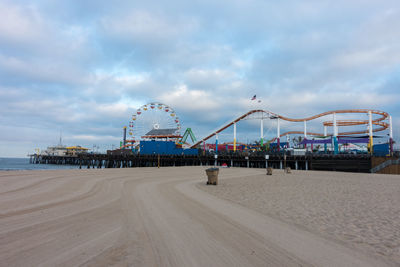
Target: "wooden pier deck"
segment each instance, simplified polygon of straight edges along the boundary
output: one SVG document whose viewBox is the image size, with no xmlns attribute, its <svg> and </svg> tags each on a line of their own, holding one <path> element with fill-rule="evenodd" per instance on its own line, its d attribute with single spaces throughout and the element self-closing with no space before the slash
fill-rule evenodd
<svg viewBox="0 0 400 267">
<path fill-rule="evenodd" d="M 75 156 L 57 156 L 31 155 L 30 162 L 34 164 L 78 165 L 81 168 L 120 168 L 143 167 L 148 167 L 185 166 L 220 166 L 225 163 L 228 167 L 238 167 L 261 168 L 271 167 L 277 169 L 281 169 L 287 167 L 298 170 L 316 170 L 339 171 L 357 172 L 370 173 L 372 166 L 371 156 L 367 155 L 318 155 L 296 156 L 285 156 L 281 154 L 270 155 L 268 160 L 265 159 L 265 155 L 255 154 L 245 155 L 241 154 L 223 155 L 218 155 L 217 159 L 214 154 L 193 156 L 185 155 L 160 155 L 116 154 L 83 154 Z"/>
</svg>

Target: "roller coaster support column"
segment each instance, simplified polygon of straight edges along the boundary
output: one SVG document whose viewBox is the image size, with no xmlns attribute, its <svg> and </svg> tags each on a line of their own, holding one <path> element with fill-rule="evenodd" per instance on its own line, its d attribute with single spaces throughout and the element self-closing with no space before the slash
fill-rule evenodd
<svg viewBox="0 0 400 267">
<path fill-rule="evenodd" d="M 261 118 L 260 127 L 260 149 L 263 145 L 263 117 Z"/>
<path fill-rule="evenodd" d="M 304 141 L 308 140 L 307 139 L 307 124 L 305 119 L 304 121 Z M 307 149 L 307 145 L 305 142 L 304 147 L 306 149 Z"/>
<path fill-rule="evenodd" d="M 389 116 L 389 136 L 390 140 L 389 138 L 390 150 L 390 155 L 393 155 L 393 133 L 392 122 L 392 118 L 393 117 Z"/>
<path fill-rule="evenodd" d="M 334 134 L 333 139 L 334 153 L 335 155 L 338 154 L 338 142 L 337 138 L 338 132 L 336 116 L 336 113 L 333 113 L 333 126 L 334 130 L 333 128 Z"/>
<path fill-rule="evenodd" d="M 235 153 L 236 151 L 236 123 L 232 124 L 234 125 L 234 138 L 233 147 Z"/>
<path fill-rule="evenodd" d="M 126 145 L 126 134 L 127 128 L 125 125 L 123 128 L 123 145 L 124 149 Z"/>
<path fill-rule="evenodd" d="M 327 134 L 327 126 L 324 126 L 324 135 L 326 138 Z M 327 153 L 327 145 L 325 142 L 324 147 L 324 153 Z"/>
<path fill-rule="evenodd" d="M 368 125 L 369 131 L 369 141 L 370 153 L 373 154 L 373 133 L 372 116 L 372 112 L 370 111 L 368 112 L 369 120 L 369 127 Z"/>
<path fill-rule="evenodd" d="M 290 146 L 290 137 L 287 133 L 286 138 L 287 143 L 286 147 L 289 148 Z"/>
<path fill-rule="evenodd" d="M 278 116 L 277 121 L 277 150 L 279 153 L 280 149 L 280 119 Z"/>
<path fill-rule="evenodd" d="M 216 137 L 215 144 L 216 144 L 215 149 L 215 153 L 218 154 L 218 135 L 216 132 L 215 137 Z"/>
</svg>

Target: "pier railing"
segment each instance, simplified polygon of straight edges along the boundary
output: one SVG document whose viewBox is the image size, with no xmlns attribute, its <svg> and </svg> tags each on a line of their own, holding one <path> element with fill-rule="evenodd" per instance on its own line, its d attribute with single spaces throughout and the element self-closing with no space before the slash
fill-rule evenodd
<svg viewBox="0 0 400 267">
<path fill-rule="evenodd" d="M 371 173 L 377 173 L 388 167 L 392 165 L 400 165 L 400 158 L 396 159 L 388 159 L 384 161 L 378 165 L 372 168 L 371 169 Z M 394 170 L 389 172 L 389 173 L 396 174 L 400 173 L 397 171 L 399 170 Z"/>
</svg>

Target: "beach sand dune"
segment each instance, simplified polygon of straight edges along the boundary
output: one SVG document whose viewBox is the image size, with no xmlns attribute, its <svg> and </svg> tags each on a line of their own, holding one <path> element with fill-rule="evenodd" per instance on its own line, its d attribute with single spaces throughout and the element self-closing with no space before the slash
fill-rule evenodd
<svg viewBox="0 0 400 267">
<path fill-rule="evenodd" d="M 396 266 L 400 265 L 399 250 L 399 215 L 400 179 L 396 176 L 318 172 L 296 172 L 288 175 L 275 171 L 273 176 L 266 176 L 263 169 L 220 169 L 220 186 L 205 186 L 205 167 L 172 167 L 159 168 L 22 171 L 0 172 L 0 266 Z"/>
</svg>

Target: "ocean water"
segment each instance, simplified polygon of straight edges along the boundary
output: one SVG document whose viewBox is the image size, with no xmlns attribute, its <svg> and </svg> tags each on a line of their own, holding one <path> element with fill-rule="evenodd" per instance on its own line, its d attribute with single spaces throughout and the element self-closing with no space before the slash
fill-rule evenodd
<svg viewBox="0 0 400 267">
<path fill-rule="evenodd" d="M 0 170 L 5 170 L 9 171 L 16 170 L 34 170 L 55 169 L 76 169 L 80 166 L 67 165 L 63 165 L 43 164 L 30 164 L 29 162 L 29 158 L 0 158 Z"/>
</svg>

